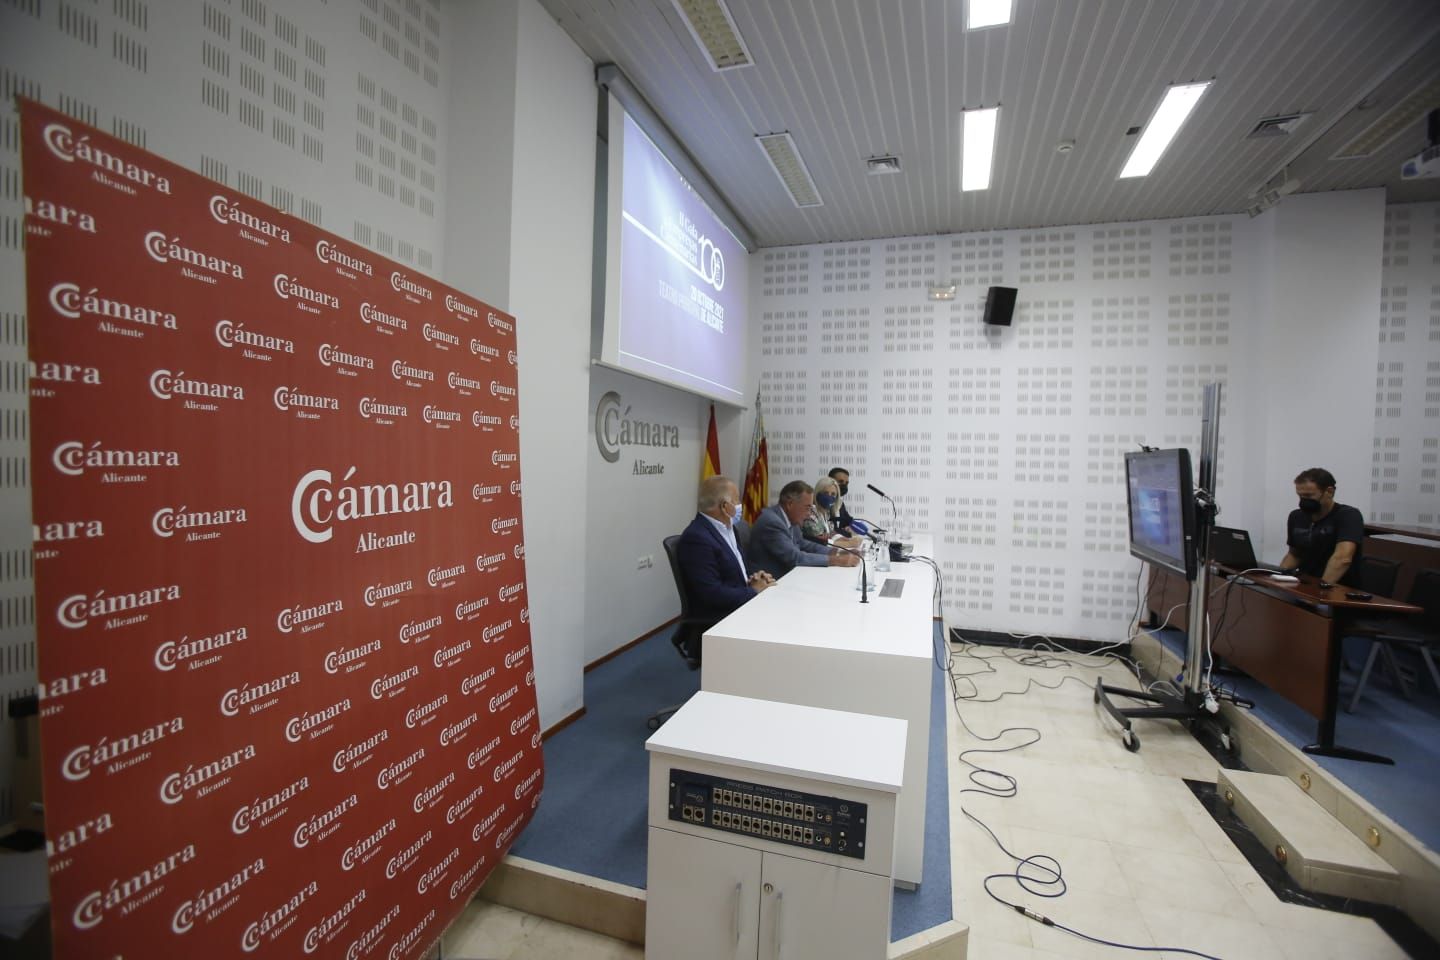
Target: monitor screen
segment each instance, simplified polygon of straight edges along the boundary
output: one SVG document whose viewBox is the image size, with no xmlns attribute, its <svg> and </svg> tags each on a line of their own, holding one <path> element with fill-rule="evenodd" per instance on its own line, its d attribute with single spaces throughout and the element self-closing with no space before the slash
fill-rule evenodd
<svg viewBox="0 0 1440 960">
<path fill-rule="evenodd" d="M 610 101 L 610 125 L 603 332 L 598 359 L 604 364 L 733 405 L 743 404 L 747 373 L 748 251 L 613 96 Z"/>
<path fill-rule="evenodd" d="M 1128 503 L 1130 551 L 1132 555 L 1193 579 L 1196 573 L 1194 530 L 1194 502 L 1190 458 L 1186 448 L 1149 452 L 1133 452 L 1125 454 Z"/>
</svg>

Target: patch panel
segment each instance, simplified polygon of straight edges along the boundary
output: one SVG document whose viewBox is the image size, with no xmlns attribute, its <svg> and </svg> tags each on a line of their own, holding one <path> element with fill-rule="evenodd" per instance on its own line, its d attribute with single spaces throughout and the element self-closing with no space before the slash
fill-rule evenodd
<svg viewBox="0 0 1440 960">
<path fill-rule="evenodd" d="M 671 769 L 670 818 L 710 829 L 742 834 L 772 842 L 811 848 L 861 860 L 864 856 L 866 805 L 831 797 L 786 790 L 762 784 L 747 783 Z"/>
</svg>

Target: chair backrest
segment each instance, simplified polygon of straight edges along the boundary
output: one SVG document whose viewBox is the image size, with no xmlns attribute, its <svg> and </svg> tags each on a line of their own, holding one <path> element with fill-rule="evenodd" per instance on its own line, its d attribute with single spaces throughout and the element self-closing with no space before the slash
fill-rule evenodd
<svg viewBox="0 0 1440 960">
<path fill-rule="evenodd" d="M 1408 596 L 1407 601 L 1423 608 L 1425 612 L 1417 618 L 1426 630 L 1440 636 L 1440 569 L 1428 568 L 1417 571 Z"/>
<path fill-rule="evenodd" d="M 741 520 L 733 523 L 733 528 L 742 557 L 747 554 L 751 531 L 751 528 L 748 522 Z"/>
<path fill-rule="evenodd" d="M 681 535 L 672 535 L 665 538 L 662 542 L 670 566 L 681 605 L 680 618 L 684 620 L 690 618 L 690 600 L 678 555 L 678 545 Z"/>
<path fill-rule="evenodd" d="M 1366 556 L 1362 558 L 1360 573 L 1361 586 L 1364 591 L 1381 597 L 1393 597 L 1400 566 L 1397 561 L 1376 557 Z"/>
</svg>

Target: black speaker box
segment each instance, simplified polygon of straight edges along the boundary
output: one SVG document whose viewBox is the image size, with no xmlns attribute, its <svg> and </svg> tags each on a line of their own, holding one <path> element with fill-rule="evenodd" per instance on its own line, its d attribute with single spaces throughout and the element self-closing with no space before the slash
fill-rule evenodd
<svg viewBox="0 0 1440 960">
<path fill-rule="evenodd" d="M 992 286 L 988 289 L 984 313 L 984 323 L 991 325 L 998 325 L 1009 326 L 1012 320 L 1017 292 L 1016 288 L 996 286 Z"/>
</svg>

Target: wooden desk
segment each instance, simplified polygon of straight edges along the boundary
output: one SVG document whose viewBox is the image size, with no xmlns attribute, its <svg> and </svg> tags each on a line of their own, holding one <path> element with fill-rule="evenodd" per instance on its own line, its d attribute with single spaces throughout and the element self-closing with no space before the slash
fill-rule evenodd
<svg viewBox="0 0 1440 960">
<path fill-rule="evenodd" d="M 1341 645 L 1349 621 L 1359 616 L 1412 615 L 1422 611 L 1416 606 L 1380 596 L 1366 602 L 1347 599 L 1345 586 L 1321 589 L 1316 578 L 1302 575 L 1299 584 L 1274 583 L 1256 572 L 1238 579 L 1234 570 L 1215 568 L 1222 581 L 1212 588 L 1206 609 L 1211 619 L 1213 652 L 1317 718 L 1317 741 L 1303 748 L 1307 753 L 1391 764 L 1390 759 L 1336 745 L 1335 736 Z M 1188 624 L 1188 582 L 1182 577 L 1152 565 L 1146 603 L 1153 623 L 1161 623 L 1169 612 L 1169 625 Z"/>
</svg>

